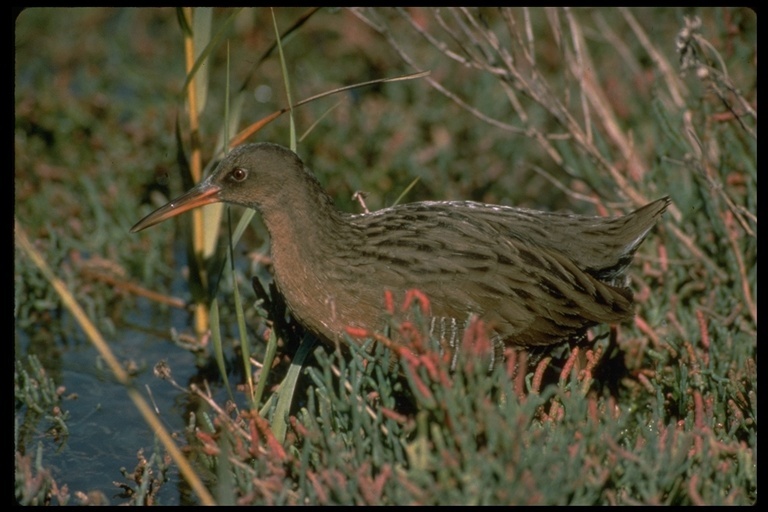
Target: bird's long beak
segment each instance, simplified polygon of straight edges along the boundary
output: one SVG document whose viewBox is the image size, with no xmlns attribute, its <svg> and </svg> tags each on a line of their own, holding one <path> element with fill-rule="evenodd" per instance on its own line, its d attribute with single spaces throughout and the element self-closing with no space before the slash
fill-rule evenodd
<svg viewBox="0 0 768 512">
<path fill-rule="evenodd" d="M 192 209 L 209 204 L 219 202 L 219 192 L 222 190 L 220 186 L 212 184 L 207 180 L 205 180 L 182 195 L 146 216 L 131 228 L 130 232 L 137 232 Z"/>
</svg>

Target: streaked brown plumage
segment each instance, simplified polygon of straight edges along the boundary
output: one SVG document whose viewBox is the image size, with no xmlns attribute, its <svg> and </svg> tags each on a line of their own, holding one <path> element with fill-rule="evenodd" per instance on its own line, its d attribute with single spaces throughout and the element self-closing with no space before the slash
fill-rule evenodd
<svg viewBox="0 0 768 512">
<path fill-rule="evenodd" d="M 138 231 L 194 207 L 220 201 L 258 209 L 270 234 L 275 281 L 290 310 L 301 324 L 327 342 L 344 342 L 348 326 L 377 331 L 385 325 L 384 290 L 390 290 L 398 302 L 409 288 L 422 290 L 429 298 L 435 334 L 455 338 L 471 314 L 481 316 L 494 330 L 496 340 L 519 346 L 551 345 L 581 334 L 592 325 L 624 321 L 632 316 L 632 294 L 626 286 L 625 272 L 637 248 L 669 204 L 669 197 L 661 198 L 625 216 L 613 218 L 579 216 L 463 201 L 410 203 L 363 214 L 341 213 L 308 168 L 292 151 L 275 144 L 261 143 L 239 146 L 222 161 L 212 175 L 184 195 L 141 220 L 131 230 Z"/>
</svg>

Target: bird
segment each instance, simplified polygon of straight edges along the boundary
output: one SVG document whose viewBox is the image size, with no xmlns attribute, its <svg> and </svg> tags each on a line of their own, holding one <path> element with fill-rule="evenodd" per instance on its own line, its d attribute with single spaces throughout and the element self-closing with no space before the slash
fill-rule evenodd
<svg viewBox="0 0 768 512">
<path fill-rule="evenodd" d="M 207 178 L 181 196 L 143 218 L 130 229 L 134 233 L 201 205 L 222 202 L 255 209 L 261 216 L 270 236 L 273 279 L 293 317 L 306 329 L 329 345 L 350 344 L 350 331 L 381 332 L 387 324 L 386 295 L 401 302 L 409 290 L 418 290 L 428 298 L 430 332 L 447 351 L 457 354 L 464 329 L 471 318 L 481 318 L 491 332 L 495 352 L 506 346 L 525 348 L 550 346 L 583 336 L 591 326 L 624 322 L 633 317 L 633 295 L 628 286 L 627 270 L 636 251 L 671 202 L 667 195 L 621 217 L 586 216 L 467 201 L 427 201 L 402 204 L 366 213 L 342 213 L 314 175 L 295 152 L 273 142 L 243 143 L 229 152 Z"/>
</svg>

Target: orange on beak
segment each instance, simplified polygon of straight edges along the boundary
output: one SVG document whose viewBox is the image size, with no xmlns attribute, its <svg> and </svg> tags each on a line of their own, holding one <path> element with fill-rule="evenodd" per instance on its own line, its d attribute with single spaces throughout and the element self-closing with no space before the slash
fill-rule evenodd
<svg viewBox="0 0 768 512">
<path fill-rule="evenodd" d="M 209 204 L 215 203 L 220 201 L 218 195 L 221 190 L 220 186 L 212 184 L 205 180 L 182 195 L 151 213 L 142 219 L 131 228 L 130 232 L 137 232 L 192 209 Z"/>
</svg>

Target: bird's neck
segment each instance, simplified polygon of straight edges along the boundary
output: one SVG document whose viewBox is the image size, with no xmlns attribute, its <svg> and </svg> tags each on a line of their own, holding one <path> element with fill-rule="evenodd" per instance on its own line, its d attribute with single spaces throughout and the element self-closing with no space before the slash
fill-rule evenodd
<svg viewBox="0 0 768 512">
<path fill-rule="evenodd" d="M 352 228 L 345 215 L 336 208 L 331 198 L 312 175 L 307 173 L 287 182 L 282 193 L 264 200 L 259 210 L 271 237 L 272 251 L 277 266 L 282 259 L 293 266 L 300 267 L 307 264 L 306 260 L 314 261 L 323 257 L 323 252 L 332 251 L 336 241 L 347 236 L 347 232 Z"/>
<path fill-rule="evenodd" d="M 348 222 L 348 217 L 337 209 L 328 195 L 322 189 L 310 188 L 292 191 L 290 203 L 280 208 L 262 208 L 262 216 L 270 235 L 274 278 L 290 309 L 302 324 L 329 339 L 334 339 L 342 327 L 334 324 L 336 318 L 332 284 L 329 280 L 327 269 L 342 246 L 354 239 L 354 227 Z"/>
</svg>

